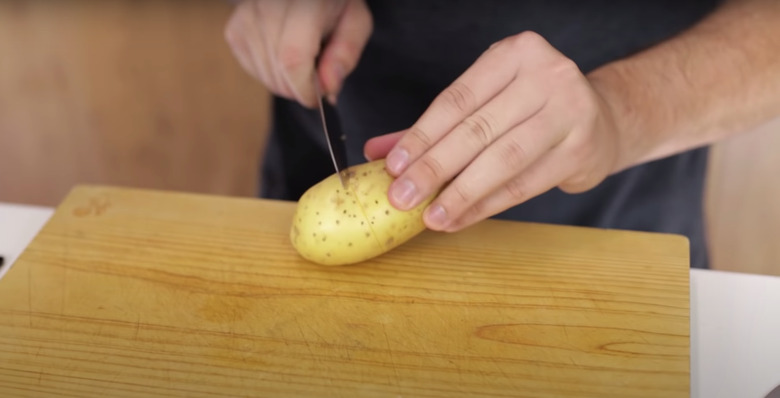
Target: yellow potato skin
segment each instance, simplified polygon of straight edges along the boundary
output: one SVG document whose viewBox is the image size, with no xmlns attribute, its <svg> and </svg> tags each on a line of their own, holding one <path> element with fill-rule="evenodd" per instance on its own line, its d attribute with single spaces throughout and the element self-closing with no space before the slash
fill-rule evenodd
<svg viewBox="0 0 780 398">
<path fill-rule="evenodd" d="M 313 262 L 323 265 L 347 265 L 361 262 L 380 255 L 404 243 L 424 230 L 425 226 L 422 219 L 422 211 L 433 200 L 433 196 L 410 211 L 399 211 L 390 204 L 387 198 L 388 189 L 394 178 L 386 172 L 384 159 L 353 166 L 346 171 L 348 185 L 345 191 L 336 173 L 313 186 L 302 195 L 298 202 L 290 233 L 291 244 L 301 256 Z"/>
</svg>

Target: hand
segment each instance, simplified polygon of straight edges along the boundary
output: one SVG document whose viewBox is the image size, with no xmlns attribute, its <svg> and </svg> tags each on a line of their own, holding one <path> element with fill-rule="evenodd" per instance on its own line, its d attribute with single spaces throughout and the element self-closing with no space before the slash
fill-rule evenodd
<svg viewBox="0 0 780 398">
<path fill-rule="evenodd" d="M 265 84 L 271 92 L 279 96 L 298 101 L 305 106 L 312 107 L 316 104 L 314 73 L 319 73 L 324 92 L 333 103 L 346 76 L 355 68 L 372 30 L 373 24 L 371 14 L 363 0 L 245 0 L 238 5 L 226 27 L 225 34 L 226 39 L 242 67 L 251 75 Z M 315 60 L 321 52 L 319 64 L 315 67 Z"/>
<path fill-rule="evenodd" d="M 569 193 L 583 192 L 597 185 L 608 175 L 628 163 L 622 159 L 621 140 L 606 102 L 572 61 L 561 54 L 536 33 L 526 32 L 503 40 L 490 47 L 469 69 L 438 96 L 413 126 L 407 130 L 372 139 L 364 146 L 367 159 L 386 157 L 387 171 L 397 178 L 391 186 L 388 196 L 393 205 L 401 210 L 413 208 L 425 198 L 438 192 L 438 196 L 424 212 L 425 224 L 432 230 L 456 231 L 530 199 L 557 186 Z"/>
</svg>

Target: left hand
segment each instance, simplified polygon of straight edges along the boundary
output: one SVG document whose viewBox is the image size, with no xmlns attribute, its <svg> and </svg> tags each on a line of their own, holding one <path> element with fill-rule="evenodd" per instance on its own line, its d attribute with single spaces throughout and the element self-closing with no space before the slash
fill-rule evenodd
<svg viewBox="0 0 780 398">
<path fill-rule="evenodd" d="M 495 43 L 462 75 L 438 96 L 414 125 L 407 130 L 375 138 L 366 143 L 365 152 L 368 159 L 387 157 L 387 172 L 397 177 L 388 193 L 391 204 L 402 210 L 413 208 L 425 198 L 440 192 L 423 214 L 429 229 L 452 232 L 459 230 L 543 193 L 557 186 L 565 192 L 576 193 L 591 189 L 612 173 L 630 163 L 608 105 L 604 98 L 571 60 L 565 57 L 540 36 L 531 32 L 525 32 Z"/>
</svg>

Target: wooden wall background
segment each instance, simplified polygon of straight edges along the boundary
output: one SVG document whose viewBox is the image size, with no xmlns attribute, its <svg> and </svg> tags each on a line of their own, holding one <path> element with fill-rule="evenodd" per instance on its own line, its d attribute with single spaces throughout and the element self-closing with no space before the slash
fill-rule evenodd
<svg viewBox="0 0 780 398">
<path fill-rule="evenodd" d="M 223 0 L 1 0 L 0 5 L 0 201 L 55 206 L 75 183 L 99 183 L 244 196 L 255 196 L 259 158 L 268 124 L 268 95 L 262 87 L 247 76 L 235 62 L 223 40 L 223 28 L 233 6 Z M 780 121 L 714 147 L 707 193 L 708 221 L 714 268 L 780 275 Z"/>
<path fill-rule="evenodd" d="M 714 147 L 711 155 L 706 197 L 708 229 L 714 268 L 726 270 L 775 275 L 780 275 L 780 118 L 749 133 L 735 137 Z"/>
<path fill-rule="evenodd" d="M 49 205 L 57 204 L 75 182 L 103 183 L 239 195 L 255 194 L 257 163 L 266 128 L 268 97 L 264 89 L 241 70 L 223 40 L 223 26 L 232 9 L 226 1 L 126 0 L 1 0 L 0 5 L 0 200 Z"/>
</svg>

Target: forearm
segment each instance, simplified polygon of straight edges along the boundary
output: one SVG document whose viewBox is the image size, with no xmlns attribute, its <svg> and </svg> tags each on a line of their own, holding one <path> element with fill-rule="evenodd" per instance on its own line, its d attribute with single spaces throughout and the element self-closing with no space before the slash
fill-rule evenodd
<svg viewBox="0 0 780 398">
<path fill-rule="evenodd" d="M 654 47 L 626 59 L 608 64 L 590 73 L 588 77 L 596 90 L 608 104 L 621 135 L 621 152 L 617 170 L 711 143 L 733 134 L 746 131 L 780 115 L 780 0 L 734 0 L 728 2 L 693 28 Z"/>
</svg>

